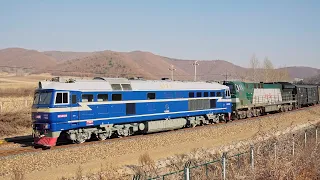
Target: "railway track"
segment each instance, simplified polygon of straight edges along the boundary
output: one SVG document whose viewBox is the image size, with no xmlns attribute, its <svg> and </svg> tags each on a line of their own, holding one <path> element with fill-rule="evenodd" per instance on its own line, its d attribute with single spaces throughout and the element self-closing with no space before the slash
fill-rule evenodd
<svg viewBox="0 0 320 180">
<path fill-rule="evenodd" d="M 31 136 L 27 137 L 21 138 L 13 138 L 6 140 L 6 143 L 1 144 L 0 147 L 0 158 L 3 158 L 11 156 L 19 155 L 27 153 L 35 153 L 46 152 L 42 150 L 48 150 L 47 148 L 41 149 L 43 148 L 34 148 L 33 145 L 33 140 Z M 50 150 L 54 150 L 70 148 L 74 148 L 78 147 L 104 143 L 112 143 L 118 141 L 125 141 L 133 139 L 137 139 L 142 138 L 148 136 L 154 136 L 158 134 L 159 133 L 172 133 L 176 132 L 178 130 L 171 130 L 173 131 L 169 131 L 153 133 L 144 135 L 143 134 L 131 136 L 120 138 L 114 138 L 103 141 L 93 140 L 80 144 L 63 144 L 55 146 L 50 148 Z M 198 130 L 202 128 L 209 128 L 223 126 L 236 125 L 244 123 L 247 123 L 253 120 L 266 117 L 271 117 L 283 114 L 284 113 L 276 113 L 272 114 L 268 114 L 263 116 L 253 117 L 245 119 L 231 121 L 231 123 L 219 122 L 221 123 L 201 126 L 197 126 L 193 128 L 189 128 L 179 129 L 178 131 L 181 132 L 186 132 L 191 131 Z M 312 107 L 296 109 L 285 113 L 293 113 L 299 111 L 307 110 L 314 107 L 320 106 L 320 105 L 312 106 Z M 13 144 L 21 144 L 21 146 L 17 147 L 5 147 Z"/>
</svg>

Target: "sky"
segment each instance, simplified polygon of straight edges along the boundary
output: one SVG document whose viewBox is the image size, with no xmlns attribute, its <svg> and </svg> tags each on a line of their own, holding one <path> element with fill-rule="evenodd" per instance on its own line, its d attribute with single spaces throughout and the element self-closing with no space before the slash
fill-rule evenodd
<svg viewBox="0 0 320 180">
<path fill-rule="evenodd" d="M 244 67 L 249 67 L 249 61 L 254 54 L 262 61 L 267 56 L 276 67 L 291 66 L 306 66 L 320 68 L 320 0 L 236 0 L 232 1 L 228 0 L 219 1 L 213 0 L 122 0 L 49 0 L 19 0 L 11 1 L 0 0 L 0 49 L 12 47 L 18 47 L 43 51 L 49 50 L 70 51 L 93 51 L 110 50 L 123 52 L 139 50 L 151 52 L 163 56 L 182 59 L 213 60 L 225 60 Z"/>
</svg>

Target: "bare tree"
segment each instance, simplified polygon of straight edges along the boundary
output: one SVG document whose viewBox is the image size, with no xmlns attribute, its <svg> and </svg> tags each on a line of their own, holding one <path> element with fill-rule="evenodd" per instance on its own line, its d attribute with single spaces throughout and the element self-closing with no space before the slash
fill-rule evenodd
<svg viewBox="0 0 320 180">
<path fill-rule="evenodd" d="M 250 79 L 255 82 L 259 81 L 261 79 L 258 76 L 259 72 L 258 74 L 259 65 L 260 67 L 260 62 L 256 56 L 255 53 L 250 60 L 250 68 L 249 73 L 251 77 Z"/>
<path fill-rule="evenodd" d="M 286 67 L 285 65 L 284 67 L 280 67 L 277 71 L 279 72 L 277 72 L 279 79 L 277 80 L 282 81 L 290 81 L 290 79 L 291 79 L 287 68 Z"/>
<path fill-rule="evenodd" d="M 275 77 L 276 77 L 273 63 L 270 61 L 268 57 L 265 57 L 263 65 L 264 73 L 263 72 L 264 76 L 264 82 L 268 82 L 275 81 Z"/>
</svg>

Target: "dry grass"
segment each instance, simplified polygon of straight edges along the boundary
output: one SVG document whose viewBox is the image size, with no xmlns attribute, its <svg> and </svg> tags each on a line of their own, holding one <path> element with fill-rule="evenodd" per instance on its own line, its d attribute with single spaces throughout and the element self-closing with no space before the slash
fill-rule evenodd
<svg viewBox="0 0 320 180">
<path fill-rule="evenodd" d="M 100 171 L 97 173 L 96 174 L 90 173 L 85 174 L 83 168 L 79 166 L 76 172 L 75 177 L 62 177 L 58 180 L 117 180 L 132 179 L 132 175 L 126 174 L 119 172 L 115 169 L 110 166 L 104 167 L 101 165 Z M 142 180 L 141 178 L 140 180 Z"/>
<path fill-rule="evenodd" d="M 242 155 L 237 158 L 232 156 L 239 153 L 236 149 L 227 153 L 227 179 L 270 179 L 316 179 L 320 178 L 320 170 L 317 168 L 320 164 L 320 156 L 318 152 L 319 144 L 316 145 L 314 131 L 309 131 L 306 148 L 304 144 L 304 132 L 301 132 L 295 135 L 295 156 L 292 155 L 293 140 L 291 135 L 271 139 L 265 142 L 260 142 L 254 145 L 255 163 L 254 169 L 251 168 L 250 159 L 250 154 L 248 153 Z M 208 165 L 208 178 L 206 175 L 204 166 L 191 170 L 191 175 L 192 179 L 221 179 L 221 161 L 213 164 Z M 170 171 L 175 171 L 178 169 L 183 169 L 183 166 L 186 161 L 190 161 L 192 167 L 194 163 L 198 165 L 208 161 L 205 155 L 195 160 L 194 154 L 186 158 L 176 158 L 177 164 L 181 167 L 177 168 L 172 166 L 167 167 Z M 165 179 L 177 179 L 182 176 L 173 175 L 173 176 Z M 244 147 L 240 152 L 248 151 L 249 147 Z M 217 159 L 221 158 L 221 154 L 216 154 Z M 206 155 L 212 155 L 211 153 Z"/>
<path fill-rule="evenodd" d="M 6 113 L 21 112 L 30 112 L 33 101 L 33 97 L 31 96 L 22 96 L 20 97 L 9 96 L 5 97 L 0 97 L 0 113 L 2 114 Z"/>
<path fill-rule="evenodd" d="M 23 87 L 21 88 L 0 88 L 0 98 L 9 97 L 28 97 L 33 95 L 34 93 L 35 88 L 27 87 Z"/>
<path fill-rule="evenodd" d="M 10 75 L 4 76 L 0 76 L 0 98 L 5 97 L 11 96 L 12 97 L 19 97 L 28 96 L 32 95 L 40 80 L 50 79 L 52 77 L 46 74 L 41 74 L 43 75 L 38 75 L 18 76 L 14 76 Z"/>
<path fill-rule="evenodd" d="M 20 112 L 4 113 L 1 114 L 0 119 L 0 137 L 15 136 L 31 134 L 31 130 L 32 126 L 30 110 L 29 112 L 23 111 Z"/>
<path fill-rule="evenodd" d="M 82 180 L 83 176 L 83 170 L 81 166 L 79 166 L 76 173 L 76 178 L 74 179 L 78 180 Z"/>
<path fill-rule="evenodd" d="M 31 83 L 36 82 L 40 80 L 49 79 L 53 76 L 52 75 L 48 73 L 36 74 L 31 74 L 20 76 L 16 76 L 15 72 L 14 74 L 1 74 L 1 71 L 0 73 L 0 78 L 2 78 L 3 80 L 3 78 L 8 80 L 9 81 L 20 81 L 27 82 Z"/>
<path fill-rule="evenodd" d="M 50 77 L 49 75 L 43 74 L 41 75 L 20 76 L 6 75 L 2 75 L 0 78 L 0 137 L 15 135 L 24 135 L 28 132 L 30 135 L 31 129 L 31 108 L 33 101 L 33 94 L 39 80 Z"/>
<path fill-rule="evenodd" d="M 154 175 L 158 175 L 154 160 L 152 160 L 152 159 L 148 153 L 143 153 L 145 154 L 140 155 L 138 161 L 140 166 L 134 166 L 132 167 L 135 173 L 135 174 L 139 174 L 142 177 L 151 177 L 151 175 L 156 176 Z"/>
<path fill-rule="evenodd" d="M 15 135 L 20 136 L 18 135 L 23 135 L 30 134 L 32 125 L 31 118 L 31 113 L 32 97 L 30 96 L 20 96 L 19 98 L 18 94 L 14 94 L 17 96 L 10 96 L 0 97 L 0 137 L 5 137 Z M 12 93 L 18 93 L 18 91 L 14 92 L 8 92 L 7 90 L 7 94 Z M 1 92 L 1 88 L 0 93 L 2 96 Z M 21 89 L 20 92 L 22 91 Z"/>
<path fill-rule="evenodd" d="M 294 140 L 292 134 L 283 135 L 278 137 L 276 136 L 266 141 L 262 141 L 254 144 L 254 168 L 251 167 L 250 154 L 248 145 L 227 151 L 227 179 L 255 179 L 259 180 L 288 179 L 320 179 L 320 169 L 318 168 L 320 164 L 320 155 L 318 151 L 320 147 L 315 140 L 315 129 L 312 128 L 307 130 L 307 143 L 304 145 L 304 131 L 295 132 Z M 162 179 L 162 174 L 179 171 L 184 169 L 186 163 L 189 162 L 191 167 L 198 166 L 195 168 L 190 168 L 191 179 L 195 180 L 218 179 L 222 179 L 222 171 L 221 160 L 223 151 L 214 152 L 203 149 L 196 149 L 188 154 L 180 154 L 169 158 L 161 162 L 154 162 L 148 153 L 140 155 L 138 159 L 140 165 L 136 166 L 128 166 L 132 171 L 131 175 L 127 173 L 117 174 L 119 171 L 113 170 L 110 176 L 110 170 L 106 171 L 102 170 L 97 174 L 86 174 L 87 179 L 132 179 L 133 174 L 139 174 L 141 180 L 147 179 L 153 177 L 159 177 L 156 179 Z M 166 176 L 165 179 L 183 179 L 183 171 L 176 174 Z M 216 160 L 218 162 L 211 163 L 206 166 L 199 166 L 199 165 Z M 292 154 L 293 142 L 294 141 L 295 155 Z M 248 152 L 238 156 L 239 152 Z M 108 176 L 104 176 L 108 173 Z"/>
<path fill-rule="evenodd" d="M 25 180 L 25 173 L 21 170 L 17 168 L 16 168 L 12 170 L 12 175 L 11 180 Z"/>
</svg>

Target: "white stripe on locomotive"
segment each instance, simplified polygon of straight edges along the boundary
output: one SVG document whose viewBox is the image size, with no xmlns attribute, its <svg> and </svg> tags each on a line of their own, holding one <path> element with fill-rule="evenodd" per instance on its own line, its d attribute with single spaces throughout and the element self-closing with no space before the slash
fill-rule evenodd
<svg viewBox="0 0 320 180">
<path fill-rule="evenodd" d="M 45 112 L 49 113 L 60 112 L 82 111 L 86 111 L 93 110 L 87 105 L 103 105 L 116 104 L 135 103 L 149 103 L 164 102 L 183 101 L 191 100 L 208 99 L 217 99 L 217 102 L 230 102 L 233 100 L 229 99 L 224 99 L 221 97 L 209 97 L 207 98 L 185 98 L 167 99 L 163 99 L 143 100 L 133 100 L 117 101 L 113 101 L 93 102 L 79 102 L 80 106 L 78 107 L 73 107 L 53 108 L 45 108 L 33 109 L 32 112 Z"/>
<path fill-rule="evenodd" d="M 139 115 L 125 116 L 116 117 L 104 118 L 90 119 L 82 120 L 78 120 L 68 121 L 68 123 L 84 122 L 89 120 L 96 121 L 104 120 L 115 119 L 120 119 L 127 118 L 140 117 L 151 116 L 162 115 L 166 115 L 182 113 L 197 112 L 208 111 L 225 110 L 228 108 L 216 108 L 214 109 L 197 110 L 191 111 L 182 111 L 172 112 L 162 113 L 146 114 Z"/>
</svg>

